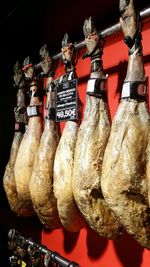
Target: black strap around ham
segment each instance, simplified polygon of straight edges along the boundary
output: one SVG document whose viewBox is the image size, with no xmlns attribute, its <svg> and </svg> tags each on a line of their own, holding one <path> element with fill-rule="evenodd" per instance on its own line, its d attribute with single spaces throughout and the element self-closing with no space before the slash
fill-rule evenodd
<svg viewBox="0 0 150 267">
<path fill-rule="evenodd" d="M 44 114 L 45 112 L 45 118 L 48 120 L 55 120 L 56 118 L 56 110 L 57 109 L 48 107 L 47 109 L 46 107 Z"/>
<path fill-rule="evenodd" d="M 135 35 L 133 39 L 129 36 L 125 36 L 124 38 L 124 42 L 126 43 L 129 48 L 129 55 L 132 55 L 136 50 L 138 54 L 142 54 L 142 47 L 141 43 L 142 37 L 141 33 L 139 33 Z"/>
<path fill-rule="evenodd" d="M 46 94 L 55 90 L 55 86 L 54 82 L 49 82 L 51 83 L 47 84 L 47 86 L 45 90 L 46 92 Z"/>
<path fill-rule="evenodd" d="M 94 72 L 96 72 L 101 69 L 102 64 L 102 60 L 98 58 L 99 59 L 92 60 L 91 63 L 91 70 L 92 74 Z"/>
<path fill-rule="evenodd" d="M 14 108 L 14 112 L 16 112 L 17 114 L 17 112 L 21 114 L 27 113 L 26 112 L 26 107 L 24 106 L 21 107 L 17 106 Z"/>
<path fill-rule="evenodd" d="M 133 99 L 141 101 L 145 101 L 146 99 L 147 94 L 147 90 L 146 81 L 126 81 L 123 86 L 121 99 Z"/>
<path fill-rule="evenodd" d="M 29 98 L 34 97 L 39 97 L 41 99 L 44 95 L 45 91 L 44 93 L 44 90 L 40 90 L 33 92 L 31 91 L 33 90 L 30 90 L 27 92 L 29 96 Z"/>
<path fill-rule="evenodd" d="M 16 106 L 14 109 L 14 115 L 16 124 L 17 123 L 21 123 L 26 124 L 27 122 L 27 116 L 26 107 L 22 106 L 23 107 Z"/>
<path fill-rule="evenodd" d="M 137 22 L 137 29 L 135 34 L 133 38 L 132 38 L 129 36 L 125 36 L 124 39 L 125 45 L 126 43 L 129 49 L 129 55 L 131 55 L 135 53 L 139 55 L 143 54 L 142 53 L 142 44 L 141 46 L 142 35 L 140 31 L 140 22 L 141 20 L 140 13 L 141 12 L 137 11 L 136 24 Z"/>
<path fill-rule="evenodd" d="M 16 122 L 15 125 L 15 132 L 19 132 L 24 133 L 25 131 L 25 123 Z"/>
<path fill-rule="evenodd" d="M 100 98 L 101 98 L 105 101 L 107 101 L 107 97 L 106 90 L 107 90 L 106 85 L 107 79 L 93 78 L 92 78 L 88 80 L 87 90 L 87 94 L 93 96 Z"/>
</svg>

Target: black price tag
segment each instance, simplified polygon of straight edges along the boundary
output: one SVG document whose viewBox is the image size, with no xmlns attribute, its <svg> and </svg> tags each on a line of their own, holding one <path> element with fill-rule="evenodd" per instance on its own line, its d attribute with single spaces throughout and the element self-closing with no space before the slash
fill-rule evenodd
<svg viewBox="0 0 150 267">
<path fill-rule="evenodd" d="M 63 82 L 56 85 L 57 92 L 56 103 L 56 121 L 58 122 L 72 120 L 76 120 L 78 119 L 77 104 L 77 79 L 73 79 L 73 80 Z"/>
</svg>

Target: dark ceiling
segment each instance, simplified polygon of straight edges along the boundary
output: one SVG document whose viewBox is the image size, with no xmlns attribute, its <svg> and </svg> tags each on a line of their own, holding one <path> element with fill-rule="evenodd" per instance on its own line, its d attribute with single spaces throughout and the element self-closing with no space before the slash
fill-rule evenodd
<svg viewBox="0 0 150 267">
<path fill-rule="evenodd" d="M 101 30 L 119 21 L 119 0 L 77 0 L 73 1 L 67 0 L 63 1 L 53 0 L 15 0 L 11 1 L 5 0 L 5 3 L 3 0 L 3 7 L 0 8 L 0 12 L 1 52 L 1 57 L 3 60 L 11 63 L 18 59 L 22 60 L 29 55 L 35 60 L 38 58 L 38 52 L 42 45 L 46 43 L 48 46 L 51 54 L 54 54 L 60 51 L 61 43 L 63 36 L 67 31 L 72 41 L 77 42 L 83 39 L 82 25 L 86 17 L 93 16 L 98 29 Z M 141 10 L 150 5 L 149 0 L 144 0 L 142 1 L 136 0 L 136 3 Z"/>
</svg>

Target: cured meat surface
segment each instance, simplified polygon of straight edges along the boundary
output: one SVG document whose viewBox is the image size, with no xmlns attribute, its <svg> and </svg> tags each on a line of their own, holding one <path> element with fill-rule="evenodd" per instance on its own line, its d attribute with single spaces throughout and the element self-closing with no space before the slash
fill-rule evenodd
<svg viewBox="0 0 150 267">
<path fill-rule="evenodd" d="M 28 56 L 23 63 L 23 68 L 26 79 L 28 80 L 30 93 L 30 104 L 27 108 L 28 122 L 28 126 L 21 143 L 18 152 L 15 164 L 15 178 L 17 191 L 20 201 L 24 202 L 24 205 L 28 208 L 33 208 L 29 188 L 29 183 L 31 176 L 35 157 L 39 146 L 42 133 L 43 129 L 43 121 L 41 111 L 41 103 L 39 95 L 39 91 L 37 79 L 35 75 L 35 69 L 31 62 Z"/>
<path fill-rule="evenodd" d="M 73 177 L 73 190 L 76 202 L 81 212 L 84 216 L 89 225 L 99 234 L 108 238 L 113 239 L 118 238 L 121 233 L 121 228 L 116 217 L 112 213 L 105 201 L 102 194 L 101 189 L 99 188 L 101 172 L 103 157 L 105 149 L 108 139 L 110 130 L 110 126 L 108 114 L 106 104 L 102 99 L 87 95 L 86 111 L 82 122 L 79 129 L 75 152 L 74 166 Z"/>
<path fill-rule="evenodd" d="M 119 219 L 126 231 L 130 234 L 144 247 L 150 249 L 150 209 L 148 203 L 148 196 L 146 170 L 146 161 L 147 159 L 146 150 L 148 142 L 148 137 L 150 129 L 150 118 L 147 110 L 146 99 L 146 91 L 144 65 L 143 63 L 141 37 L 139 21 L 138 17 L 135 12 L 134 4 L 133 0 L 128 1 L 120 0 L 120 8 L 121 16 L 120 20 L 123 32 L 125 36 L 125 42 L 128 46 L 129 50 L 129 59 L 126 77 L 122 92 L 121 101 L 119 105 L 118 110 L 113 121 L 109 140 L 104 157 L 102 172 L 101 187 L 106 201 L 110 207 Z"/>
<path fill-rule="evenodd" d="M 147 152 L 146 150 L 147 155 L 147 159 L 146 172 L 147 183 L 148 191 L 148 198 L 149 208 L 150 206 L 150 133 L 149 136 L 148 141 Z"/>
<path fill-rule="evenodd" d="M 150 121 L 145 102 L 138 103 L 136 100 L 122 101 L 120 104 L 116 115 L 112 125 L 110 138 L 105 152 L 102 170 L 101 186 L 105 199 L 117 216 L 127 231 L 142 245 L 150 249 L 150 211 L 148 206 L 146 176 L 146 149 L 148 141 L 148 136 L 150 129 Z"/>
<path fill-rule="evenodd" d="M 68 231 L 72 232 L 76 232 L 80 230 L 85 224 L 85 220 L 80 213 L 75 202 L 72 190 L 72 181 L 74 158 L 74 154 L 78 130 L 79 126 L 78 127 L 79 122 L 72 120 L 66 121 L 64 129 L 57 148 L 54 163 L 54 194 L 57 200 L 57 204 L 59 216 L 62 224 Z M 65 67 L 65 75 L 61 78 L 61 82 L 65 82 L 76 78 L 74 56 L 73 54 L 74 50 L 74 45 L 69 40 L 68 34 L 65 34 L 62 43 L 62 50 L 61 48 L 63 62 Z"/>
<path fill-rule="evenodd" d="M 39 145 L 42 132 L 42 126 L 41 117 L 31 117 L 29 120 L 28 126 L 21 143 L 19 149 L 16 160 L 15 165 L 15 178 L 18 195 L 20 201 L 24 202 L 24 205 L 28 208 L 32 207 L 32 205 L 29 188 L 29 183 L 32 172 L 33 165 L 35 156 L 37 152 Z"/>
<path fill-rule="evenodd" d="M 23 133 L 19 132 L 15 132 L 11 148 L 9 161 L 7 165 L 4 173 L 3 182 L 4 188 L 7 195 L 7 198 L 12 211 L 13 211 L 18 215 L 24 216 L 28 216 L 32 215 L 33 211 L 33 210 L 26 209 L 21 201 L 19 201 L 16 189 L 16 185 L 14 175 L 14 167 L 18 151 L 23 135 Z"/>
<path fill-rule="evenodd" d="M 106 145 L 109 137 L 110 129 L 109 117 L 107 108 L 106 83 L 107 77 L 103 74 L 102 53 L 102 43 L 99 37 L 99 35 L 94 25 L 92 17 L 85 20 L 83 28 L 87 50 L 82 58 L 91 57 L 91 71 L 90 78 L 87 85 L 87 94 L 85 111 L 83 120 L 79 128 L 75 152 L 73 175 L 73 184 L 72 182 L 74 196 L 78 207 L 80 211 L 90 226 L 92 228 L 99 234 L 110 239 L 116 239 L 122 234 L 122 228 L 116 216 L 114 216 L 105 201 L 102 194 L 100 186 L 101 173 L 103 157 Z"/>
<path fill-rule="evenodd" d="M 25 82 L 23 77 L 21 68 L 18 60 L 14 66 L 14 74 L 13 78 L 15 83 L 15 87 L 19 88 L 18 89 L 17 94 L 17 101 L 16 106 L 14 110 L 15 124 L 15 131 L 11 147 L 9 160 L 6 166 L 3 179 L 3 184 L 9 204 L 11 208 L 11 210 L 20 216 L 31 216 L 33 212 L 32 208 L 27 209 L 23 202 L 18 199 L 18 194 L 17 194 L 15 178 L 14 172 L 14 168 L 17 155 L 19 147 L 23 137 L 25 129 L 25 125 L 27 124 L 26 103 L 25 92 L 26 91 L 25 86 Z"/>
<path fill-rule="evenodd" d="M 72 190 L 72 179 L 73 171 L 74 153 L 77 136 L 78 128 L 78 122 L 68 121 L 65 126 L 59 143 L 56 152 L 54 164 L 54 194 L 57 200 L 57 205 L 60 219 L 63 226 L 69 231 L 78 231 L 84 226 L 85 222 L 78 209 L 75 202 Z"/>
<path fill-rule="evenodd" d="M 40 220 L 45 227 L 51 229 L 57 228 L 61 226 L 58 214 L 56 198 L 54 197 L 53 188 L 53 168 L 55 153 L 60 137 L 58 124 L 55 120 L 55 115 L 56 97 L 56 93 L 53 76 L 54 74 L 52 70 L 52 60 L 50 56 L 46 44 L 41 48 L 39 53 L 41 57 L 41 64 L 42 70 L 46 78 L 45 83 L 46 98 L 45 109 L 45 119 L 44 130 L 41 138 L 39 147 L 34 162 L 33 170 L 29 184 L 29 187 L 33 205 L 37 215 Z"/>
<path fill-rule="evenodd" d="M 35 158 L 32 175 L 30 180 L 29 187 L 33 205 L 38 217 L 43 224 L 47 227 L 51 229 L 56 228 L 61 226 L 60 221 L 58 215 L 57 207 L 57 203 L 53 191 L 53 165 L 54 161 L 55 153 L 59 140 L 59 134 L 57 125 L 54 121 L 46 120 L 44 130 L 41 139 L 37 154 Z"/>
</svg>

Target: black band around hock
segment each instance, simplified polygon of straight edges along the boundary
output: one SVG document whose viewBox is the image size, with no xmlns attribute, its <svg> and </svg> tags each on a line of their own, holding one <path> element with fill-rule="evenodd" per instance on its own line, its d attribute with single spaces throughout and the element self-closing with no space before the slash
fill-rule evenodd
<svg viewBox="0 0 150 267">
<path fill-rule="evenodd" d="M 25 123 L 16 122 L 15 125 L 15 132 L 19 132 L 24 133 L 25 131 Z"/>
<path fill-rule="evenodd" d="M 17 106 L 14 108 L 14 112 L 22 114 L 26 113 L 26 107 L 24 106 L 21 107 Z"/>
<path fill-rule="evenodd" d="M 146 99 L 147 93 L 147 89 L 146 82 L 144 81 L 126 81 L 123 86 L 121 99 L 133 99 L 143 101 L 147 100 Z"/>
<path fill-rule="evenodd" d="M 31 91 L 33 90 L 30 90 L 27 92 L 29 96 L 29 98 L 34 97 L 39 97 L 40 99 L 41 101 L 42 99 L 45 94 L 45 90 L 40 90 L 33 92 Z"/>
<path fill-rule="evenodd" d="M 50 82 L 47 86 L 45 90 L 46 92 L 46 94 L 55 90 L 55 86 L 54 82 Z"/>
<path fill-rule="evenodd" d="M 16 106 L 14 109 L 14 113 L 15 121 L 19 123 L 27 123 L 27 114 L 26 107 L 20 107 Z"/>
<path fill-rule="evenodd" d="M 91 61 L 91 72 L 95 72 L 99 71 L 102 67 L 102 60 L 100 59 L 95 60 Z"/>
<path fill-rule="evenodd" d="M 44 114 L 45 112 L 45 118 L 48 120 L 55 120 L 56 118 L 56 110 L 57 109 L 48 107 L 47 109 L 46 107 Z"/>
<path fill-rule="evenodd" d="M 100 98 L 101 98 L 105 101 L 107 101 L 107 96 L 106 92 L 107 90 L 106 86 L 107 88 L 106 82 L 107 84 L 107 79 L 93 78 L 92 78 L 88 80 L 87 90 L 87 94 L 93 96 Z"/>
<path fill-rule="evenodd" d="M 124 39 L 125 44 L 128 46 L 129 50 L 129 55 L 132 55 L 137 49 L 137 53 L 139 54 L 142 54 L 142 47 L 141 43 L 142 37 L 141 33 L 139 33 L 135 35 L 133 39 L 129 36 L 125 36 Z"/>
</svg>

